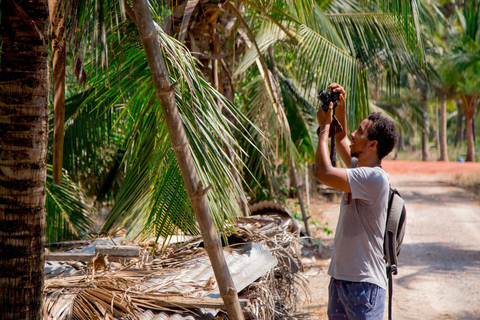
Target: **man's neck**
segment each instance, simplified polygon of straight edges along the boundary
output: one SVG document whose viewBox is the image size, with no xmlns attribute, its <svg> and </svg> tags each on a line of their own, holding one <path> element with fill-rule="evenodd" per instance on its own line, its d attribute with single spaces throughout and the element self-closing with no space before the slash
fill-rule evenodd
<svg viewBox="0 0 480 320">
<path fill-rule="evenodd" d="M 378 159 L 378 157 L 362 157 L 358 158 L 357 166 L 360 167 L 381 167 L 381 159 Z"/>
</svg>

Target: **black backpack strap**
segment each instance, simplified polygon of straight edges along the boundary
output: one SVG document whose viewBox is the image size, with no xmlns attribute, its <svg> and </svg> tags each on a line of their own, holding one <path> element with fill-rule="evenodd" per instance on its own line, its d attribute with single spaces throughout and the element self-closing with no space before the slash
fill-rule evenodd
<svg viewBox="0 0 480 320">
<path fill-rule="evenodd" d="M 388 320 L 392 320 L 392 313 L 393 295 L 393 281 L 392 272 L 393 274 L 392 268 L 389 267 L 387 272 L 388 280 L 388 293 L 389 297 L 388 308 Z"/>
<path fill-rule="evenodd" d="M 392 256 L 390 257 L 393 264 L 389 266 L 388 266 L 387 270 L 389 298 L 388 311 L 388 320 L 392 320 L 392 316 L 393 294 L 393 275 L 396 275 L 398 272 L 397 267 L 395 263 L 394 244 L 395 242 L 394 235 L 393 231 L 389 230 L 387 230 L 387 235 L 389 239 L 389 242 L 390 246 L 389 251 Z"/>
</svg>

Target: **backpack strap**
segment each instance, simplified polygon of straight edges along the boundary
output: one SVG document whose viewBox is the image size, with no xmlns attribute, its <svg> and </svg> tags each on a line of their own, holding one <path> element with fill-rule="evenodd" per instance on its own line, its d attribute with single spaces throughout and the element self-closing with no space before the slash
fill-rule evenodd
<svg viewBox="0 0 480 320">
<path fill-rule="evenodd" d="M 389 267 L 387 272 L 388 280 L 388 292 L 389 296 L 388 309 L 388 320 L 392 320 L 392 314 L 393 296 L 393 281 L 392 272 L 393 274 L 392 268 Z M 396 266 L 395 269 L 396 271 Z"/>
<path fill-rule="evenodd" d="M 388 313 L 388 320 L 392 320 L 392 315 L 393 295 L 393 275 L 396 275 L 398 272 L 397 267 L 398 266 L 394 263 L 387 267 L 388 287 L 389 294 Z M 395 253 L 394 248 L 395 250 L 395 242 L 394 235 L 393 231 L 389 230 L 387 230 L 387 236 L 389 240 L 389 244 L 390 248 L 388 248 L 389 253 L 394 256 L 390 257 L 392 262 L 396 261 Z"/>
<path fill-rule="evenodd" d="M 396 249 L 396 239 L 393 230 L 386 229 L 386 237 L 387 244 L 383 244 L 389 247 L 386 248 L 387 254 L 387 260 L 389 264 L 387 268 L 388 286 L 388 293 L 389 297 L 388 308 L 388 320 L 392 320 L 393 291 L 393 275 L 396 275 L 398 272 L 396 262 L 397 264 Z M 388 206 L 387 209 L 387 222 L 390 217 L 390 213 L 394 202 L 395 195 L 400 195 L 398 191 L 390 186 Z"/>
</svg>

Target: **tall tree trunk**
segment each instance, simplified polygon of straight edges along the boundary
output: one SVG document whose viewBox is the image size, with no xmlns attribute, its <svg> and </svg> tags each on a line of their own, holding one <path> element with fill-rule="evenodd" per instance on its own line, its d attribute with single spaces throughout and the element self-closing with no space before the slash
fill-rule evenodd
<svg viewBox="0 0 480 320">
<path fill-rule="evenodd" d="M 397 147 L 398 151 L 404 151 L 405 149 L 405 138 L 404 134 L 400 133 L 399 135 Z"/>
<path fill-rule="evenodd" d="M 423 95 L 422 122 L 422 126 L 424 130 L 422 134 L 422 161 L 428 161 L 429 155 L 429 125 L 428 104 L 428 91 L 425 90 Z"/>
<path fill-rule="evenodd" d="M 47 109 L 49 88 L 48 77 L 48 31 L 49 21 L 47 0 L 15 1 L 3 0 L 1 4 L 1 20 L 0 33 L 3 40 L 0 69 L 0 270 L 0 319 L 42 319 L 44 276 L 45 208 L 46 160 L 48 125 Z"/>
<path fill-rule="evenodd" d="M 196 216 L 205 245 L 206 250 L 209 256 L 217 282 L 219 286 L 220 293 L 225 305 L 230 319 L 244 319 L 235 286 L 224 257 L 219 238 L 212 219 L 205 194 L 207 190 L 204 190 L 195 168 L 189 145 L 174 98 L 174 87 L 170 83 L 159 44 L 159 39 L 156 32 L 148 4 L 145 0 L 134 0 L 133 3 L 139 32 L 151 71 L 157 96 L 160 102 L 167 125 L 172 146 L 182 173 L 186 188 Z"/>
<path fill-rule="evenodd" d="M 440 157 L 439 161 L 449 161 L 448 157 L 447 148 L 447 117 L 446 104 L 447 102 L 445 93 L 441 93 L 441 100 L 440 121 Z"/>
<path fill-rule="evenodd" d="M 474 140 L 473 125 L 473 121 L 475 113 L 478 100 L 477 96 L 462 96 L 463 106 L 463 110 L 465 118 L 466 128 L 467 152 L 466 161 L 475 161 L 475 149 Z"/>
<path fill-rule="evenodd" d="M 65 41 L 65 2 L 57 0 L 49 0 L 50 20 L 52 45 L 53 67 L 54 97 L 54 133 L 53 156 L 53 183 L 60 185 L 62 177 L 63 157 L 64 135 L 65 109 L 65 56 L 66 52 Z"/>
<path fill-rule="evenodd" d="M 473 129 L 472 131 L 473 125 L 473 117 L 466 117 L 465 121 L 466 123 L 466 130 L 467 150 L 466 161 L 475 161 L 474 158 L 475 149 L 473 135 Z"/>
<path fill-rule="evenodd" d="M 462 131 L 463 123 L 463 112 L 461 107 L 457 102 L 457 111 L 456 132 L 454 145 L 456 148 L 458 143 L 462 144 L 463 138 L 463 129 Z"/>
</svg>

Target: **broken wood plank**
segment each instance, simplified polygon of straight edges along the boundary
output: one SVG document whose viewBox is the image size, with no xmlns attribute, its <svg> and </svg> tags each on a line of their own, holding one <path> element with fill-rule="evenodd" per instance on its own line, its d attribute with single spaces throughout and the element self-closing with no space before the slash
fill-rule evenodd
<svg viewBox="0 0 480 320">
<path fill-rule="evenodd" d="M 141 248 L 138 246 L 123 246 L 103 245 L 97 245 L 95 248 L 95 253 L 98 254 L 102 254 L 111 256 L 124 257 L 139 257 L 141 253 Z"/>
<path fill-rule="evenodd" d="M 117 261 L 122 258 L 139 258 L 141 253 L 141 248 L 138 246 L 119 246 L 103 245 L 99 245 L 95 247 L 95 253 L 77 253 L 55 252 L 45 252 L 45 260 L 48 261 L 92 261 L 96 255 L 108 255 L 108 261 Z"/>
</svg>

